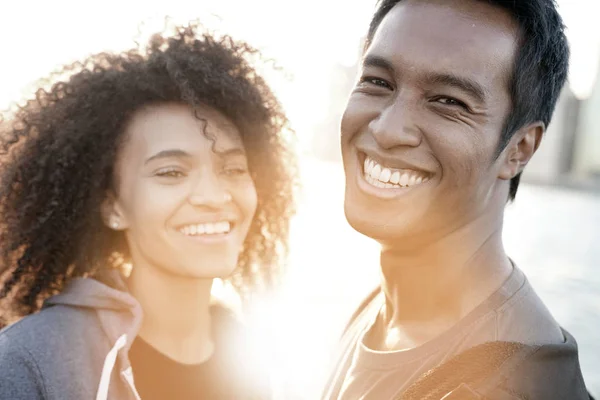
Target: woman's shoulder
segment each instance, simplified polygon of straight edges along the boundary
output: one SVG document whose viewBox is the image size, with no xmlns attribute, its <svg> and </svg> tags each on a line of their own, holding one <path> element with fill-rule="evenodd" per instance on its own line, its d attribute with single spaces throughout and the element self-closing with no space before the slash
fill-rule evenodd
<svg viewBox="0 0 600 400">
<path fill-rule="evenodd" d="M 40 345 L 44 338 L 43 321 L 35 314 L 14 322 L 0 330 L 0 398 L 24 398 L 39 399 L 47 397 L 37 359 L 34 355 L 36 347 Z"/>
<path fill-rule="evenodd" d="M 55 365 L 57 356 L 66 361 L 70 358 L 80 356 L 91 351 L 90 347 L 102 345 L 98 337 L 90 337 L 89 331 L 98 330 L 97 336 L 101 335 L 101 327 L 97 322 L 94 313 L 81 309 L 65 307 L 50 307 L 28 316 L 24 317 L 0 330 L 0 363 L 8 362 L 3 357 L 35 360 L 38 365 Z"/>
<path fill-rule="evenodd" d="M 30 341 L 46 341 L 51 340 L 55 336 L 66 336 L 78 326 L 83 326 L 93 318 L 93 315 L 82 310 L 68 307 L 47 307 L 38 312 L 21 318 L 7 325 L 0 330 L 0 343 L 17 341 L 22 343 L 26 343 Z"/>
<path fill-rule="evenodd" d="M 28 398 L 34 399 L 47 398 L 46 391 L 57 394 L 59 398 L 73 398 L 74 394 L 87 393 L 92 384 L 90 378 L 99 376 L 102 363 L 97 361 L 105 351 L 106 345 L 102 342 L 104 335 L 93 312 L 76 308 L 53 306 L 23 318 L 3 328 L 0 332 L 0 387 L 6 384 L 6 390 L 13 384 L 15 396 L 9 397 L 4 388 L 0 388 L 0 398 Z M 88 335 L 92 331 L 96 331 L 96 335 Z M 79 376 L 74 381 L 73 376 Z"/>
</svg>

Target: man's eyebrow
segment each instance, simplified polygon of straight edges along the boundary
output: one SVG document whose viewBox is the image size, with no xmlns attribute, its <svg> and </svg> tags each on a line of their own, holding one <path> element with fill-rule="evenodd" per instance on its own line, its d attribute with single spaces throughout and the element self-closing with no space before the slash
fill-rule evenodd
<svg viewBox="0 0 600 400">
<path fill-rule="evenodd" d="M 425 73 L 424 81 L 430 84 L 436 84 L 454 87 L 467 93 L 483 104 L 487 100 L 487 92 L 483 86 L 477 82 L 471 79 L 450 73 Z"/>
<path fill-rule="evenodd" d="M 157 159 L 168 158 L 188 158 L 192 157 L 191 154 L 179 149 L 167 149 L 169 150 L 164 150 L 157 153 L 145 160 L 145 164 L 147 164 Z"/>
<path fill-rule="evenodd" d="M 467 93 L 480 102 L 484 103 L 488 97 L 487 92 L 481 84 L 469 78 L 450 73 L 444 73 L 426 72 L 423 79 L 426 83 L 445 85 L 457 88 Z M 377 55 L 369 54 L 363 60 L 363 67 L 370 67 L 382 69 L 394 74 L 395 69 L 391 62 L 385 58 Z"/>
<path fill-rule="evenodd" d="M 380 56 L 370 54 L 365 56 L 363 60 L 363 67 L 371 67 L 383 69 L 391 73 L 394 73 L 394 68 L 391 62 L 385 58 Z"/>
</svg>

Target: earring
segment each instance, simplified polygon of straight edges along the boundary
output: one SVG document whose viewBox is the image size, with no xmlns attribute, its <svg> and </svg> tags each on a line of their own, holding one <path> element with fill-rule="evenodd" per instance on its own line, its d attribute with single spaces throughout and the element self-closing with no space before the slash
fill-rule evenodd
<svg viewBox="0 0 600 400">
<path fill-rule="evenodd" d="M 117 229 L 118 229 L 120 225 L 118 221 L 118 219 L 117 221 L 116 219 L 111 222 L 111 227 L 116 230 Z"/>
<path fill-rule="evenodd" d="M 225 193 L 224 196 L 224 201 L 227 202 L 228 202 L 232 201 L 232 195 L 229 193 Z"/>
</svg>

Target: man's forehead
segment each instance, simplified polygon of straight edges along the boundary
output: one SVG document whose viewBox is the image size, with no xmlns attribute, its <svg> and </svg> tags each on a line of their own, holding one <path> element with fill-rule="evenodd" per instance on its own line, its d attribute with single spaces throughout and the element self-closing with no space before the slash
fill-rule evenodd
<svg viewBox="0 0 600 400">
<path fill-rule="evenodd" d="M 513 63 L 517 42 L 517 33 L 516 26 L 509 15 L 503 10 L 480 1 L 472 0 L 450 0 L 443 2 L 433 0 L 419 1 L 404 0 L 399 2 L 385 17 L 377 30 L 365 55 L 365 60 L 373 56 L 386 60 L 393 66 L 404 71 L 443 72 L 447 73 L 460 71 L 489 78 L 499 77 L 503 80 L 508 79 Z"/>
<path fill-rule="evenodd" d="M 519 25 L 512 14 L 506 9 L 490 1 L 480 0 L 399 0 L 391 9 L 396 9 L 400 8 L 409 9 L 413 11 L 419 10 L 423 12 L 432 13 L 435 9 L 439 12 L 441 16 L 452 14 L 460 14 L 468 22 L 478 21 L 483 22 L 497 23 L 502 25 L 511 26 L 516 29 Z"/>
</svg>

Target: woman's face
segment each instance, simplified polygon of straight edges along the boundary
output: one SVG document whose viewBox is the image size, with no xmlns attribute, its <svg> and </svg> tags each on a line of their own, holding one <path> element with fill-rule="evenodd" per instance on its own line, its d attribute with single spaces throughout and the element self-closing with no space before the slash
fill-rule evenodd
<svg viewBox="0 0 600 400">
<path fill-rule="evenodd" d="M 115 170 L 116 196 L 111 204 L 108 221 L 110 228 L 124 231 L 130 249 L 134 269 L 151 268 L 163 273 L 180 277 L 201 279 L 228 276 L 234 271 L 257 206 L 257 195 L 253 181 L 249 173 L 245 150 L 237 127 L 221 113 L 208 107 L 203 107 L 197 111 L 195 117 L 191 108 L 185 105 L 168 104 L 149 107 L 137 112 L 125 130 L 126 140 L 118 156 Z"/>
</svg>

